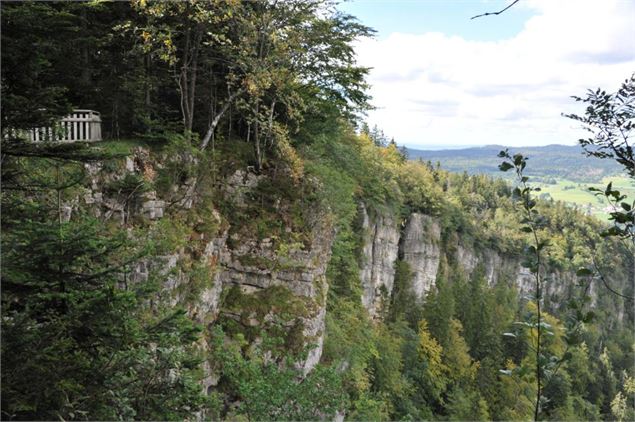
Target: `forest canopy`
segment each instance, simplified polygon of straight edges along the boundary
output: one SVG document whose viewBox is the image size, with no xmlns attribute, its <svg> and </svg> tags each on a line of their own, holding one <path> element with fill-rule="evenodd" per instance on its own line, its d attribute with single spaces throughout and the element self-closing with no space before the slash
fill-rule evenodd
<svg viewBox="0 0 635 422">
<path fill-rule="evenodd" d="M 408 158 L 405 151 L 362 122 L 371 106 L 366 79 L 369 70 L 357 64 L 352 42 L 374 31 L 323 0 L 132 2 L 2 2 L 2 420 L 183 420 L 187 419 L 312 420 L 342 417 L 353 420 L 632 420 L 634 416 L 633 252 L 628 244 L 633 206 L 614 214 L 615 229 L 560 202 L 519 195 L 518 187 L 492 176 L 449 172 L 432 163 Z M 76 108 L 101 112 L 102 142 L 31 142 L 27 131 L 54 125 Z M 530 262 L 533 233 L 550 241 L 538 245 L 546 253 L 537 271 L 546 277 L 544 297 L 522 285 L 522 275 L 536 266 Z M 414 219 L 423 223 L 417 251 L 404 252 L 405 232 Z M 425 263 L 437 259 L 428 288 L 414 288 Z M 588 98 L 599 112 L 577 120 L 595 125 L 605 93 Z M 368 273 L 389 275 L 380 287 L 364 285 Z M 611 186 L 604 192 L 618 204 L 628 201 Z M 426 257 L 417 269 L 409 260 L 415 252 Z M 509 169 L 527 162 L 507 154 Z M 526 210 L 537 223 L 527 230 Z M 374 253 L 392 242 L 391 253 Z"/>
</svg>

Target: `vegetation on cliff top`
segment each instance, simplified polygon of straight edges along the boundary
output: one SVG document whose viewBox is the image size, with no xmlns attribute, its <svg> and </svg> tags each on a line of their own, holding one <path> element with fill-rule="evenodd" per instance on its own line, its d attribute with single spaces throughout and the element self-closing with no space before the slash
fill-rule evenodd
<svg viewBox="0 0 635 422">
<path fill-rule="evenodd" d="M 532 364 L 532 338 L 517 331 L 517 324 L 536 312 L 531 302 L 518 295 L 512 276 L 489 287 L 480 267 L 468 277 L 452 253 L 457 244 L 517 257 L 528 242 L 508 184 L 486 176 L 449 173 L 426 163 L 409 161 L 394 144 L 384 146 L 366 130 L 355 131 L 360 112 L 368 107 L 363 68 L 356 66 L 351 41 L 372 31 L 320 0 L 283 2 L 162 2 L 2 3 L 2 127 L 22 130 L 49 125 L 75 107 L 101 110 L 107 141 L 97 145 L 30 143 L 11 132 L 2 135 L 2 334 L 2 419 L 112 419 L 181 420 L 202 412 L 212 419 L 285 420 L 332 418 L 338 412 L 353 420 L 471 420 L 532 418 L 536 386 L 531 372 L 512 379 L 503 372 Z M 298 299 L 281 286 L 249 296 L 232 287 L 222 295 L 226 316 L 199 328 L 184 310 L 213 279 L 213 264 L 200 269 L 194 262 L 177 262 L 178 269 L 196 273 L 176 307 L 167 306 L 164 287 L 171 274 L 150 270 L 146 280 L 130 280 L 127 276 L 137 264 L 180 249 L 199 257 L 206 242 L 227 227 L 235 239 L 271 239 L 279 253 L 310 246 L 315 215 L 331 221 L 336 234 L 326 276 L 329 284 L 324 351 L 320 364 L 304 378 L 294 365 L 308 353 L 300 324 L 289 324 L 317 303 Z M 547 400 L 540 417 L 558 419 L 633 419 L 633 309 L 624 298 L 597 290 L 595 322 L 587 324 L 554 381 L 543 388 Z M 372 321 L 361 303 L 360 267 L 363 235 L 358 207 L 362 201 L 373 215 L 391 213 L 400 221 L 414 211 L 433 215 L 442 227 L 443 270 L 423 303 L 413 295 L 411 268 L 397 259 L 395 289 L 381 321 Z M 632 279 L 633 257 L 600 236 L 603 224 L 557 202 L 538 201 L 536 207 L 545 220 L 540 235 L 551 239 L 547 265 L 554 271 L 574 271 L 593 259 L 604 268 L 613 268 L 612 280 Z M 99 166 L 105 195 L 123 205 L 120 222 L 96 212 L 84 195 L 91 192 L 92 166 Z M 569 310 L 563 303 L 553 303 L 544 319 L 556 328 L 544 347 L 556 354 L 563 350 Z M 237 169 L 259 177 L 241 205 L 226 192 L 227 180 Z M 158 192 L 167 215 L 157 222 L 140 216 L 139 207 L 147 192 Z M 147 160 L 134 175 L 123 177 L 124 155 L 141 144 Z M 205 360 L 216 372 L 218 385 L 201 392 L 201 365 Z M 247 264 L 273 269 L 280 263 L 246 255 Z M 633 296 L 633 285 L 616 285 L 623 296 Z M 189 188 L 194 190 L 192 209 L 183 206 Z M 563 289 L 574 299 L 578 285 Z"/>
</svg>

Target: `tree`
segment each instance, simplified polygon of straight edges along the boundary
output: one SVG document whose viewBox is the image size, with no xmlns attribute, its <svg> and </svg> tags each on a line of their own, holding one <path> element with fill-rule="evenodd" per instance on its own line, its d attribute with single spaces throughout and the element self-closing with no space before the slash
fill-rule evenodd
<svg viewBox="0 0 635 422">
<path fill-rule="evenodd" d="M 178 88 L 179 98 L 179 106 L 182 117 L 183 126 L 186 136 L 190 136 L 193 130 L 196 106 L 200 86 L 199 77 L 204 75 L 213 85 L 216 74 L 225 78 L 228 66 L 226 62 L 232 60 L 231 52 L 234 45 L 231 38 L 231 26 L 241 13 L 235 3 L 218 1 L 210 2 L 199 1 L 183 2 L 148 2 L 140 0 L 132 2 L 134 9 L 138 14 L 131 24 L 135 33 L 143 42 L 143 51 L 168 65 L 173 78 Z M 215 95 L 207 99 L 212 103 L 205 107 L 212 113 L 209 117 L 216 125 L 234 99 L 238 95 L 238 91 L 226 98 L 224 107 L 215 112 L 217 99 Z"/>
<path fill-rule="evenodd" d="M 632 132 L 635 127 L 635 73 L 630 78 L 624 81 L 618 91 L 612 94 L 598 88 L 596 91 L 589 90 L 586 97 L 572 97 L 578 102 L 584 102 L 587 106 L 584 115 L 568 114 L 564 116 L 582 123 L 584 129 L 594 135 L 589 138 L 578 140 L 588 155 L 604 159 L 613 159 L 622 166 L 631 179 L 635 179 L 635 159 L 631 142 Z M 635 198 L 629 202 L 627 197 L 609 183 L 604 190 L 593 188 L 588 188 L 598 196 L 603 197 L 613 209 L 609 214 L 609 219 L 613 222 L 613 226 L 602 232 L 602 236 L 614 236 L 624 240 L 624 244 L 631 254 L 635 253 Z M 594 257 L 593 264 L 595 272 L 606 288 L 616 295 L 633 301 L 633 297 L 620 293 L 611 287 L 606 272 Z"/>
<path fill-rule="evenodd" d="M 537 390 L 534 408 L 534 420 L 538 421 L 544 399 L 543 394 L 543 376 L 544 368 L 542 362 L 546 360 L 543 349 L 543 335 L 549 331 L 548 326 L 544 324 L 542 315 L 545 263 L 545 249 L 549 244 L 548 239 L 541 238 L 539 231 L 545 224 L 545 220 L 540 216 L 535 208 L 537 203 L 531 195 L 540 188 L 531 187 L 527 184 L 528 178 L 523 172 L 527 164 L 526 158 L 519 154 L 511 156 L 507 150 L 499 152 L 499 157 L 507 159 L 499 165 L 501 171 L 515 170 L 519 186 L 514 189 L 514 195 L 522 208 L 524 216 L 520 223 L 525 224 L 520 230 L 531 235 L 531 242 L 527 249 L 527 259 L 523 264 L 532 274 L 534 281 L 534 302 L 536 306 L 535 317 L 524 323 L 528 327 L 535 332 L 535 342 L 534 346 L 535 358 L 535 373 Z"/>
<path fill-rule="evenodd" d="M 49 126 L 58 118 L 68 113 L 72 106 L 66 96 L 68 89 L 58 77 L 56 69 L 68 54 L 67 45 L 73 36 L 72 19 L 55 5 L 48 3 L 33 3 L 23 4 L 3 2 L 1 6 L 2 22 L 2 65 L 1 76 L 3 112 L 2 119 L 3 139 L 8 130 L 30 129 L 36 127 Z"/>
<path fill-rule="evenodd" d="M 242 350 L 247 344 L 241 335 L 236 336 L 232 342 L 226 342 L 224 332 L 217 325 L 212 334 L 213 356 L 221 377 L 220 394 L 224 390 L 240 402 L 233 413 L 225 413 L 215 416 L 232 419 L 244 415 L 250 420 L 311 420 L 326 416 L 333 417 L 338 410 L 343 408 L 347 398 L 342 387 L 342 375 L 333 367 L 320 366 L 305 377 L 301 376 L 300 371 L 294 368 L 292 359 L 288 357 L 279 365 L 268 360 L 260 348 L 253 348 L 247 356 Z"/>
<path fill-rule="evenodd" d="M 442 361 L 444 349 L 429 332 L 426 319 L 419 322 L 418 339 L 418 356 L 422 363 L 424 370 L 420 375 L 421 388 L 425 392 L 427 400 L 436 401 L 440 400 L 442 394 L 445 390 L 447 385 L 446 374 L 448 370 L 447 366 Z"/>
<path fill-rule="evenodd" d="M 584 116 L 569 113 L 564 116 L 582 123 L 584 129 L 593 134 L 591 138 L 579 139 L 580 144 L 589 156 L 613 159 L 623 166 L 625 172 L 635 180 L 635 159 L 631 142 L 632 132 L 635 127 L 635 73 L 629 79 L 625 80 L 618 91 L 612 94 L 600 89 L 593 91 L 589 90 L 586 97 L 572 97 L 578 102 L 587 104 Z M 589 189 L 599 195 L 604 196 L 609 204 L 613 206 L 613 210 L 610 214 L 610 219 L 616 224 L 604 234 L 630 239 L 635 246 L 635 201 L 629 203 L 624 196 L 609 183 L 604 191 L 594 188 Z"/>
<path fill-rule="evenodd" d="M 125 276 L 136 262 L 152 250 L 140 244 L 123 228 L 115 228 L 93 217 L 88 210 L 79 208 L 67 215 L 65 203 L 80 192 L 83 166 L 70 163 L 58 155 L 57 159 L 8 156 L 4 163 L 25 170 L 16 177 L 12 189 L 3 193 L 2 246 L 3 255 L 2 276 L 2 418 L 35 420 L 70 419 L 144 419 L 179 420 L 204 407 L 205 400 L 197 383 L 196 368 L 200 364 L 193 347 L 201 330 L 179 309 L 167 309 L 156 302 L 162 279 L 157 273 L 144 282 L 132 282 Z"/>
<path fill-rule="evenodd" d="M 630 78 L 624 81 L 617 93 L 608 93 L 598 88 L 595 92 L 590 89 L 585 97 L 572 96 L 578 102 L 582 102 L 587 105 L 584 116 L 569 113 L 564 116 L 582 123 L 584 129 L 592 133 L 593 137 L 578 140 L 580 144 L 589 156 L 614 159 L 623 166 L 625 170 L 631 177 L 635 177 L 635 158 L 633 154 L 633 149 L 630 143 L 631 132 L 635 127 L 635 73 Z"/>
</svg>

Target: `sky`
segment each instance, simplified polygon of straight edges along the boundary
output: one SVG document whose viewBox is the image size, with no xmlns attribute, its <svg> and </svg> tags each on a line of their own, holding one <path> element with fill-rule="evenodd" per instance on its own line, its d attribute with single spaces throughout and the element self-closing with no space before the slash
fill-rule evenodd
<svg viewBox="0 0 635 422">
<path fill-rule="evenodd" d="M 573 144 L 586 135 L 578 123 L 563 117 L 562 113 L 584 114 L 584 106 L 571 99 L 573 95 L 584 96 L 587 90 L 601 88 L 613 93 L 625 79 L 635 72 L 635 0 L 521 0 L 501 15 L 469 19 L 476 14 L 501 10 L 514 0 L 351 0 L 338 7 L 377 31 L 375 37 L 358 40 L 355 46 L 359 64 L 371 68 L 368 79 L 374 110 L 368 113 L 367 121 L 371 127 L 376 125 L 399 144 L 421 149 L 496 144 L 510 146 L 529 146 L 553 144 Z"/>
</svg>

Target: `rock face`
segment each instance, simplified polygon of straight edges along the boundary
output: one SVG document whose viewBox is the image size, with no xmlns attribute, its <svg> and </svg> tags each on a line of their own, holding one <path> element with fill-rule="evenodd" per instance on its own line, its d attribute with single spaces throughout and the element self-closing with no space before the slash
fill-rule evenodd
<svg viewBox="0 0 635 422">
<path fill-rule="evenodd" d="M 258 334 L 272 324 L 295 334 L 289 348 L 309 351 L 297 365 L 306 376 L 321 359 L 324 336 L 328 285 L 326 275 L 335 233 L 331 220 L 324 210 L 313 210 L 303 217 L 304 228 L 295 233 L 292 221 L 281 222 L 280 236 L 269 236 L 237 230 L 240 225 L 230 223 L 231 219 L 211 207 L 201 218 L 215 228 L 207 231 L 186 225 L 186 232 L 177 234 L 186 240 L 158 255 L 140 260 L 123 282 L 143 282 L 153 275 L 161 276 L 169 306 L 185 306 L 191 318 L 206 326 L 225 317 Z M 399 258 L 408 263 L 412 273 L 413 292 L 420 301 L 434 287 L 441 264 L 446 261 L 457 265 L 469 276 L 481 270 L 490 286 L 502 281 L 516 283 L 521 296 L 533 293 L 534 278 L 520 266 L 520 258 L 503 255 L 492 249 L 479 250 L 455 237 L 451 241 L 442 236 L 439 219 L 420 213 L 412 213 L 402 224 L 397 214 L 386 211 L 371 212 L 361 203 L 358 210 L 362 221 L 360 274 L 362 290 L 361 301 L 373 318 L 379 318 L 392 293 L 395 280 L 395 262 Z M 169 193 L 159 194 L 153 190 L 140 192 L 132 199 L 119 188 L 124 180 L 145 181 L 150 186 L 158 173 L 147 151 L 138 149 L 118 172 L 108 171 L 98 164 L 86 165 L 92 183 L 67 208 L 68 219 L 80 200 L 92 208 L 96 216 L 130 226 L 138 220 L 151 227 L 163 228 L 174 207 L 200 213 L 195 181 L 189 180 L 170 188 Z M 249 211 L 254 191 L 266 176 L 239 169 L 224 182 L 223 195 L 236 212 Z M 571 274 L 555 271 L 545 280 L 545 301 L 554 305 L 562 303 L 575 279 Z M 208 361 L 204 366 L 204 389 L 212 388 L 219 380 Z M 286 205 L 278 199 L 273 208 L 282 210 Z M 232 293 L 237 301 L 233 306 L 226 299 Z M 209 347 L 203 340 L 200 348 Z"/>
<path fill-rule="evenodd" d="M 439 267 L 441 255 L 440 242 L 441 232 L 439 224 L 436 220 L 429 216 L 418 213 L 414 213 L 410 215 L 402 236 L 401 250 L 404 261 L 408 263 L 413 274 L 413 279 L 412 284 L 414 293 L 418 299 L 423 299 L 426 293 L 434 286 L 436 279 Z"/>
<path fill-rule="evenodd" d="M 370 215 L 362 204 L 360 210 L 362 221 L 362 257 L 360 278 L 363 291 L 362 302 L 372 317 L 377 318 L 382 308 L 382 302 L 390 297 L 393 288 L 395 275 L 394 263 L 398 256 L 409 265 L 412 275 L 412 286 L 413 292 L 419 300 L 423 300 L 428 292 L 434 288 L 441 261 L 444 257 L 449 262 L 454 262 L 469 279 L 478 270 L 485 278 L 489 286 L 493 286 L 500 282 L 514 283 L 521 297 L 529 298 L 533 295 L 535 282 L 532 274 L 521 265 L 522 257 L 505 255 L 491 248 L 478 249 L 456 237 L 442 243 L 440 222 L 434 217 L 419 213 L 411 213 L 400 233 L 397 229 L 396 217 L 383 214 Z M 544 277 L 544 294 L 543 299 L 548 309 L 556 310 L 566 300 L 571 286 L 575 285 L 576 278 L 573 273 L 554 270 Z M 593 304 L 596 300 L 593 287 L 589 291 Z"/>
<path fill-rule="evenodd" d="M 283 287 L 296 297 L 303 301 L 305 311 L 294 320 L 302 325 L 302 333 L 307 345 L 312 345 L 305 360 L 298 364 L 306 375 L 319 362 L 322 353 L 326 310 L 326 296 L 328 289 L 326 278 L 326 270 L 330 257 L 334 231 L 324 218 L 316 218 L 312 237 L 313 241 L 307 249 L 292 249 L 283 257 L 277 253 L 271 239 L 265 239 L 259 242 L 253 239 L 233 239 L 238 246 L 231 250 L 226 243 L 219 248 L 219 270 L 214 284 L 221 290 L 237 286 L 244 295 L 251 295 L 275 287 Z M 268 313 L 263 319 L 273 318 L 274 314 Z M 254 321 L 254 325 L 260 325 L 265 321 Z M 288 323 L 293 326 L 293 320 Z"/>
<path fill-rule="evenodd" d="M 373 318 L 378 315 L 382 307 L 382 298 L 387 299 L 390 295 L 393 288 L 395 273 L 394 263 L 397 258 L 400 234 L 397 228 L 396 218 L 389 214 L 380 214 L 369 216 L 366 207 L 361 203 L 360 210 L 362 217 L 363 243 L 363 257 L 360 267 L 361 284 L 363 289 L 362 302 Z"/>
<path fill-rule="evenodd" d="M 297 364 L 305 375 L 319 362 L 322 352 L 325 326 L 327 283 L 325 275 L 335 234 L 330 220 L 315 209 L 307 224 L 311 231 L 304 243 L 293 243 L 282 248 L 279 238 L 259 238 L 255 235 L 238 234 L 218 211 L 213 209 L 202 218 L 220 229 L 214 234 L 198 233 L 193 227 L 191 232 L 181 234 L 190 237 L 186 247 L 179 246 L 163 255 L 144 258 L 133 267 L 125 282 L 144 282 L 154 275 L 163 280 L 164 296 L 170 306 L 184 306 L 192 318 L 206 326 L 226 314 L 234 318 L 246 317 L 251 327 L 264 326 L 276 317 L 275 313 L 280 311 L 274 305 L 259 319 L 254 315 L 230 315 L 221 302 L 223 292 L 236 287 L 248 298 L 271 289 L 284 293 L 303 311 L 291 314 L 291 320 L 284 322 L 287 328 L 301 331 L 298 337 L 309 350 L 305 359 Z M 134 199 L 108 188 L 133 175 L 151 185 L 161 166 L 151 158 L 148 151 L 138 147 L 118 171 L 107 170 L 100 164 L 86 165 L 91 182 L 81 197 L 86 205 L 92 208 L 96 216 L 123 224 L 133 224 L 138 218 L 156 225 L 166 218 L 166 198 L 160 198 L 155 190 L 140 192 Z M 250 205 L 248 194 L 265 176 L 239 169 L 225 181 L 224 197 L 240 210 Z M 186 210 L 196 206 L 195 184 L 190 180 L 181 185 L 172 187 L 169 194 L 176 198 L 186 198 L 176 203 L 180 209 Z M 204 389 L 216 385 L 217 377 L 208 364 L 203 367 L 205 374 Z M 194 280 L 193 267 L 202 269 L 203 280 Z M 205 349 L 207 343 L 201 342 L 201 347 Z M 197 282 L 201 286 L 192 289 Z"/>
</svg>

